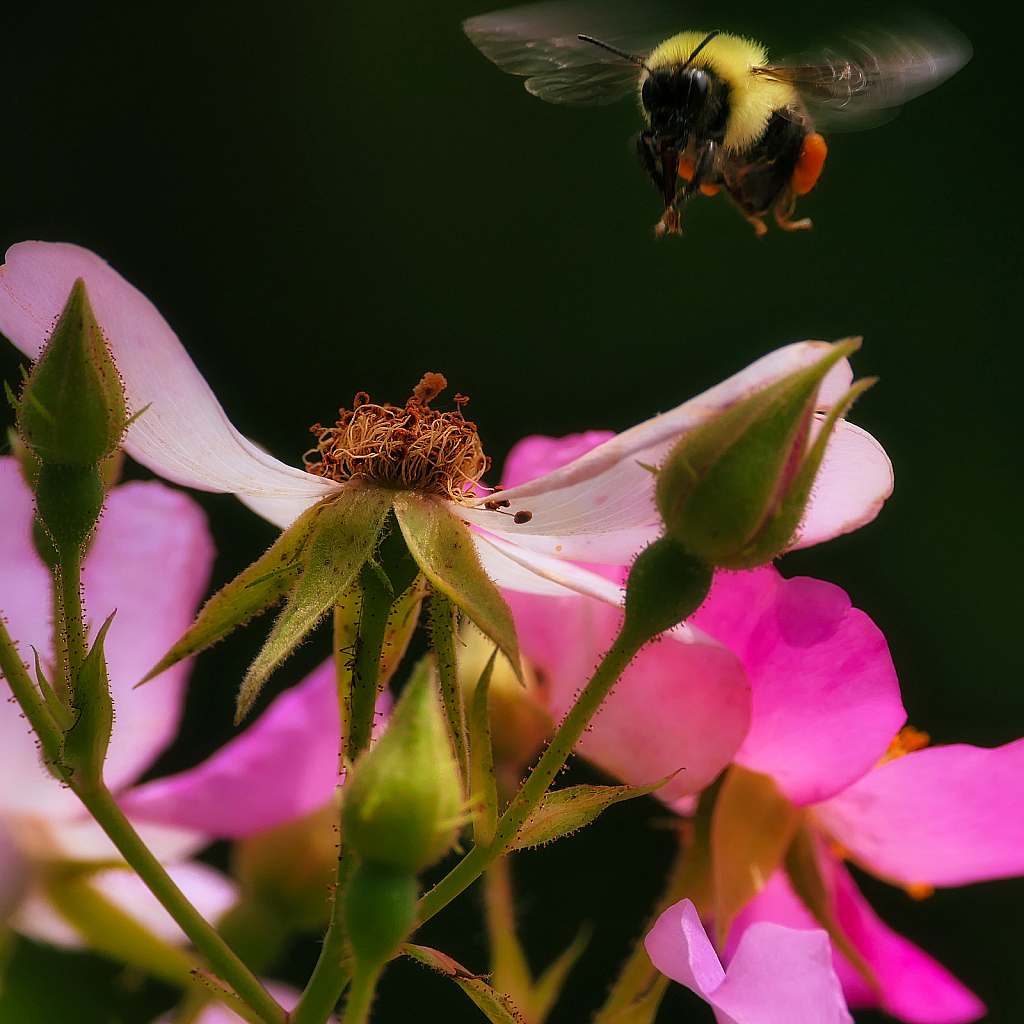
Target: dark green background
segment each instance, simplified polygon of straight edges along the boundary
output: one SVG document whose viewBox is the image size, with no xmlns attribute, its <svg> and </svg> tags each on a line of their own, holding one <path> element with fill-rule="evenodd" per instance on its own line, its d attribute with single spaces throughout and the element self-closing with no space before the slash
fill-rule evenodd
<svg viewBox="0 0 1024 1024">
<path fill-rule="evenodd" d="M 798 211 L 815 218 L 814 232 L 758 238 L 723 199 L 698 199 L 685 215 L 683 239 L 654 240 L 659 201 L 632 160 L 628 138 L 640 125 L 632 104 L 584 110 L 546 106 L 488 63 L 461 35 L 459 21 L 488 8 L 468 3 L 113 2 L 20 5 L 4 13 L 0 242 L 58 238 L 93 247 L 153 299 L 178 332 L 238 426 L 284 460 L 297 464 L 313 421 L 326 421 L 359 390 L 400 403 L 425 370 L 443 371 L 465 395 L 496 466 L 521 435 L 625 427 L 675 405 L 776 346 L 799 339 L 865 335 L 855 370 L 883 378 L 857 405 L 854 418 L 883 441 L 896 467 L 897 490 L 875 525 L 782 562 L 785 574 L 810 573 L 843 585 L 887 633 L 912 722 L 939 742 L 1005 743 L 1024 734 L 1018 640 L 1021 600 L 1018 282 L 1020 278 L 1018 29 L 994 3 L 948 4 L 939 9 L 974 41 L 976 57 L 953 81 L 915 102 L 894 122 L 864 134 L 832 136 L 824 178 Z M 522 911 L 532 954 L 552 957 L 586 916 L 598 924 L 589 954 L 556 1019 L 585 1021 L 654 889 L 667 846 L 653 801 L 616 809 L 576 839 L 521 858 Z M 883 916 L 949 965 L 991 1005 L 991 1022 L 1024 1019 L 1020 922 L 1024 888 L 1019 879 L 940 893 L 922 905 L 873 882 L 864 884 Z M 264 628 L 258 625 L 198 660 L 183 738 L 160 764 L 165 771 L 198 761 L 230 734 L 232 691 Z M 737 30 L 783 54 L 882 8 L 847 11 L 738 1 L 727 7 L 687 8 L 677 27 Z M 376 1015 L 379 1021 L 477 1020 L 465 998 L 405 963 L 394 970 Z M 201 495 L 220 548 L 217 583 L 248 563 L 276 533 L 227 496 Z M 27 945 L 16 954 L 17 981 L 0 1003 L 2 1022 L 70 1020 L 61 1010 L 17 1002 L 39 970 L 63 980 L 67 964 Z M 430 926 L 428 940 L 483 970 L 480 928 L 470 896 Z M 141 998 L 121 981 L 112 997 L 80 999 L 75 1021 L 137 1021 Z M 294 683 L 326 653 L 324 638 L 309 644 L 274 679 L 274 689 Z M 288 969 L 296 982 L 316 950 L 297 947 Z M 13 381 L 18 359 L 0 346 L 1 375 Z M 662 1019 L 682 1020 L 680 994 Z"/>
</svg>

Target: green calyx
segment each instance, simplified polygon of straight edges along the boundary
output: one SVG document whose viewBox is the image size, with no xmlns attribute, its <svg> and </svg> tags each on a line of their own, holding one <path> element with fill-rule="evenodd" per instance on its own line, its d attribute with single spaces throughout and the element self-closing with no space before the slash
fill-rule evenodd
<svg viewBox="0 0 1024 1024">
<path fill-rule="evenodd" d="M 344 786 L 342 827 L 345 838 L 360 859 L 396 871 L 415 874 L 439 860 L 452 846 L 459 826 L 462 795 L 458 765 L 453 753 L 438 692 L 438 685 L 431 660 L 423 659 L 393 713 L 387 729 L 378 743 L 357 761 Z"/>
<path fill-rule="evenodd" d="M 24 384 L 18 405 L 18 426 L 27 446 L 41 461 L 68 466 L 94 466 L 114 451 L 129 420 L 122 385 L 111 355 L 91 308 L 83 281 L 78 279 L 48 342 Z"/>
<path fill-rule="evenodd" d="M 855 398 L 875 381 L 860 381 L 833 407 L 814 443 L 810 443 L 819 387 L 831 366 L 860 347 L 860 339 L 849 339 L 828 346 L 819 361 L 744 399 L 683 437 L 672 451 L 658 475 L 656 498 L 668 535 L 709 565 L 738 571 L 766 563 L 786 549 L 797 530 L 832 429 Z"/>
</svg>

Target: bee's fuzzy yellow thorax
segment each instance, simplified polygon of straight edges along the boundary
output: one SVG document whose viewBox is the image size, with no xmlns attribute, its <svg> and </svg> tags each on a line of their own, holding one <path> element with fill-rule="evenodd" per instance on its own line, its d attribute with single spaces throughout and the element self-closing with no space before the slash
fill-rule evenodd
<svg viewBox="0 0 1024 1024">
<path fill-rule="evenodd" d="M 750 73 L 750 68 L 764 66 L 767 62 L 767 52 L 764 46 L 752 40 L 723 33 L 713 38 L 693 60 L 693 66 L 710 68 L 729 83 L 731 110 L 723 145 L 726 150 L 740 153 L 762 137 L 771 113 L 797 100 L 795 90 L 788 84 Z M 648 68 L 653 70 L 685 62 L 707 36 L 707 32 L 687 31 L 672 37 L 662 43 L 651 53 L 646 62 Z M 641 77 L 641 87 L 647 75 Z"/>
</svg>

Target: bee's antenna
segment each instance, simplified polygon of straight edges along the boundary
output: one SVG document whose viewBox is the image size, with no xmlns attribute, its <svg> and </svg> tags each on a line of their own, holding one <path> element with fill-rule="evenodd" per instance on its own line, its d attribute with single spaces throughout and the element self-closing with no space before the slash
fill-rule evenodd
<svg viewBox="0 0 1024 1024">
<path fill-rule="evenodd" d="M 628 60 L 646 69 L 645 58 L 626 52 L 594 38 L 588 35 L 579 34 L 577 38 L 582 41 L 589 43 L 604 49 Z"/>
<path fill-rule="evenodd" d="M 714 30 L 707 35 L 703 40 L 695 49 L 681 67 L 684 68 L 690 65 L 698 54 L 718 35 L 721 34 L 721 30 Z"/>
</svg>

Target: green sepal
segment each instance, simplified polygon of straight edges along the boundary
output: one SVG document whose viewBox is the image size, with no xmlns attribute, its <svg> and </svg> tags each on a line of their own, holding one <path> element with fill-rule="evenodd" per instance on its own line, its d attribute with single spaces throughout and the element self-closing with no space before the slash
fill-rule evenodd
<svg viewBox="0 0 1024 1024">
<path fill-rule="evenodd" d="M 460 821 L 462 797 L 461 784 L 442 711 L 432 662 L 429 656 L 421 660 L 391 716 L 383 736 L 352 767 L 343 790 L 342 829 L 346 840 L 360 859 L 415 874 L 439 860 L 453 844 Z"/>
<path fill-rule="evenodd" d="M 401 951 L 413 959 L 452 979 L 466 994 L 492 1024 L 528 1024 L 509 995 L 490 987 L 482 976 L 473 974 L 453 959 L 440 951 L 428 947 L 406 943 Z"/>
<path fill-rule="evenodd" d="M 711 566 L 740 570 L 767 563 L 785 548 L 801 518 L 818 463 L 807 476 L 808 443 L 819 385 L 831 366 L 860 347 L 860 338 L 832 344 L 819 360 L 739 402 L 688 433 L 676 444 L 657 476 L 656 500 L 668 533 Z M 829 438 L 825 432 L 820 452 Z M 841 412 L 829 419 L 832 424 Z"/>
<path fill-rule="evenodd" d="M 865 378 L 856 382 L 835 405 L 824 422 L 814 444 L 809 451 L 797 475 L 774 517 L 766 523 L 759 536 L 757 544 L 752 547 L 744 559 L 753 565 L 762 564 L 791 545 L 797 539 L 797 531 L 835 424 L 843 416 L 858 397 L 877 382 L 877 378 Z"/>
<path fill-rule="evenodd" d="M 854 945 L 836 918 L 832 900 L 820 871 L 815 845 L 816 840 L 805 823 L 801 823 L 793 836 L 783 861 L 786 872 L 795 893 L 817 922 L 827 933 L 835 946 L 848 960 L 877 994 L 881 993 L 878 980 L 870 966 Z"/>
<path fill-rule="evenodd" d="M 429 604 L 431 639 L 436 657 L 441 696 L 452 742 L 464 786 L 470 792 L 470 780 L 466 710 L 461 689 L 456 648 L 456 609 L 443 593 L 433 592 Z"/>
<path fill-rule="evenodd" d="M 94 466 L 111 453 L 117 445 L 126 426 L 128 417 L 123 388 L 111 355 L 91 308 L 83 281 L 79 279 L 75 284 L 53 331 L 22 389 L 18 412 L 19 429 L 27 444 L 42 461 L 69 466 Z"/>
<path fill-rule="evenodd" d="M 511 611 L 498 590 L 481 566 L 469 528 L 437 500 L 414 492 L 402 491 L 395 494 L 395 512 L 410 551 L 433 588 L 448 597 L 497 645 L 521 680 L 520 656 L 517 636 Z"/>
<path fill-rule="evenodd" d="M 138 685 L 148 682 L 179 662 L 200 652 L 279 601 L 291 590 L 301 571 L 301 556 L 325 503 L 332 499 L 326 499 L 301 514 L 259 559 L 209 599 L 200 611 L 195 621 L 156 666 L 148 672 Z"/>
<path fill-rule="evenodd" d="M 63 705 L 43 671 L 38 651 L 32 647 L 35 663 L 36 681 L 46 707 L 57 727 L 63 732 L 67 732 L 74 724 L 77 716 L 75 711 Z"/>
<path fill-rule="evenodd" d="M 69 865 L 54 871 L 44 882 L 47 895 L 54 906 L 84 937 L 91 948 L 115 960 L 136 968 L 151 976 L 178 987 L 188 987 L 192 981 L 193 964 L 181 950 L 160 940 L 91 885 L 90 878 L 96 866 Z"/>
<path fill-rule="evenodd" d="M 114 716 L 113 702 L 111 697 L 104 651 L 104 642 L 116 612 L 112 612 L 103 624 L 74 681 L 73 706 L 78 712 L 75 722 L 66 732 L 61 759 L 62 765 L 73 772 L 76 787 L 80 789 L 94 789 L 101 785 L 103 766 L 110 740 Z"/>
<path fill-rule="evenodd" d="M 672 628 L 694 613 L 707 598 L 713 578 L 713 570 L 671 537 L 663 537 L 648 545 L 635 559 L 627 579 L 623 635 L 630 633 L 644 642 Z"/>
<path fill-rule="evenodd" d="M 490 682 L 498 652 L 496 647 L 484 668 L 470 698 L 467 716 L 467 728 L 469 771 L 469 795 L 475 806 L 473 821 L 474 842 L 480 846 L 488 847 L 495 837 L 497 817 L 497 782 L 494 769 L 490 726 L 489 699 Z"/>
<path fill-rule="evenodd" d="M 345 591 L 353 584 L 363 566 L 375 550 L 391 509 L 392 493 L 382 488 L 350 482 L 338 497 L 322 503 L 301 556 L 302 571 L 262 650 L 250 667 L 242 683 L 237 704 L 236 724 L 245 716 L 268 677 L 332 608 Z"/>
<path fill-rule="evenodd" d="M 735 917 L 762 888 L 782 861 L 801 822 L 801 812 L 781 793 L 773 778 L 733 763 L 725 772 L 712 813 L 710 840 L 714 894 L 715 947 L 722 951 Z"/>
<path fill-rule="evenodd" d="M 578 830 L 593 821 L 605 810 L 614 804 L 646 795 L 662 787 L 678 773 L 673 774 L 650 784 L 638 786 L 605 786 L 579 785 L 547 793 L 520 829 L 509 849 L 513 850 L 534 847 L 550 842 Z"/>
</svg>

